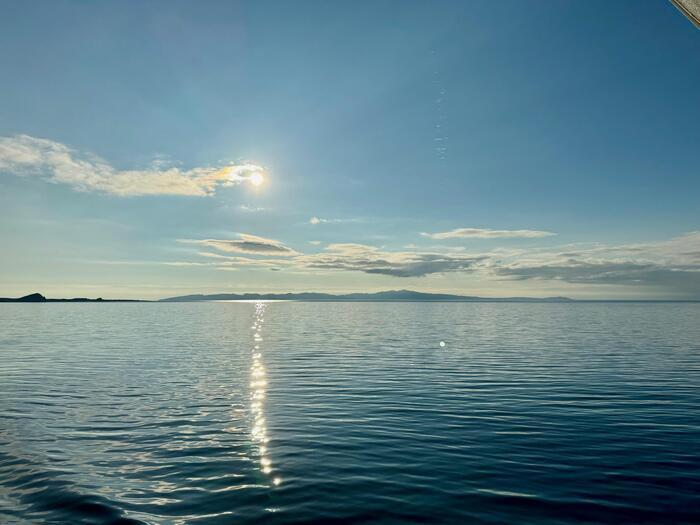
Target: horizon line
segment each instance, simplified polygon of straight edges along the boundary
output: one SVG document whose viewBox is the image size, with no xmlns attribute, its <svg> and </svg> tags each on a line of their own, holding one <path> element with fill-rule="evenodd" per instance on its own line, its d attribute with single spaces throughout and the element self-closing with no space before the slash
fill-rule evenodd
<svg viewBox="0 0 700 525">
<path fill-rule="evenodd" d="M 130 302 L 241 302 L 273 300 L 280 300 L 273 297 L 290 296 L 315 295 L 328 297 L 328 299 L 298 298 L 290 298 L 285 300 L 300 302 L 530 302 L 554 302 L 558 303 L 577 302 L 660 303 L 700 303 L 700 298 L 580 298 L 565 296 L 493 296 L 465 295 L 461 293 L 427 292 L 405 289 L 391 289 L 372 292 L 345 292 L 341 293 L 312 291 L 292 292 L 234 292 L 196 293 L 163 297 L 154 299 L 124 298 L 115 299 L 98 297 L 92 298 L 83 296 L 66 298 L 47 297 L 38 292 L 16 297 L 0 297 L 0 302 Z M 407 293 L 425 296 L 425 298 L 373 298 L 373 295 Z M 217 299 L 213 297 L 226 296 L 240 297 L 240 299 Z M 357 298 L 347 299 L 348 296 L 369 296 L 366 298 Z M 245 296 L 260 296 L 258 299 Z"/>
</svg>

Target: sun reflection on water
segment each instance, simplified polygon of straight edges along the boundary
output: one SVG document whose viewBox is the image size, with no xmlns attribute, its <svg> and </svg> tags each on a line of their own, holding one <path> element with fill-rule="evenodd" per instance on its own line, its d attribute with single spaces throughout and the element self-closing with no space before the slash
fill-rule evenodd
<svg viewBox="0 0 700 525">
<path fill-rule="evenodd" d="M 263 354 L 259 343 L 263 340 L 260 333 L 264 319 L 266 304 L 258 301 L 255 305 L 255 320 L 251 328 L 254 332 L 254 345 L 251 353 L 252 359 L 250 378 L 250 410 L 252 418 L 251 429 L 251 436 L 258 449 L 260 469 L 263 474 L 272 476 L 273 472 L 272 461 L 269 456 L 268 444 L 269 440 L 265 418 L 265 401 L 267 390 L 266 372 L 263 360 Z M 281 478 L 276 476 L 271 479 L 272 484 L 276 486 L 281 483 Z"/>
</svg>

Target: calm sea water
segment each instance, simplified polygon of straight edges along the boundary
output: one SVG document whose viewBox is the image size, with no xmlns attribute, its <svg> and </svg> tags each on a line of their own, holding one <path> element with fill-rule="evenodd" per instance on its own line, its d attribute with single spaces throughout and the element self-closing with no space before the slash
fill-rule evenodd
<svg viewBox="0 0 700 525">
<path fill-rule="evenodd" d="M 700 304 L 569 304 L 277 303 L 85 304 L 0 304 L 0 523 L 112 524 L 363 523 L 700 523 Z"/>
</svg>

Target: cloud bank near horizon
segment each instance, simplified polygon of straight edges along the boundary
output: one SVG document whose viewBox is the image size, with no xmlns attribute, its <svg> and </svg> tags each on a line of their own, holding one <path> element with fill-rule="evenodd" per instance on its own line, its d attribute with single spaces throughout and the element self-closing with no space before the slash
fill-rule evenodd
<svg viewBox="0 0 700 525">
<path fill-rule="evenodd" d="M 672 290 L 681 295 L 697 297 L 700 293 L 700 231 L 695 231 L 664 241 L 624 245 L 599 245 L 591 247 L 567 247 L 570 249 L 549 250 L 527 253 L 493 265 L 493 273 L 497 276 L 520 281 L 531 280 L 564 282 L 569 284 L 638 286 Z"/>
<path fill-rule="evenodd" d="M 265 170 L 260 166 L 248 163 L 227 165 L 219 167 L 199 167 L 185 170 L 175 167 L 163 167 L 157 162 L 152 168 L 137 170 L 118 170 L 99 157 L 78 152 L 61 143 L 24 134 L 10 137 L 0 137 L 0 170 L 19 176 L 37 176 L 52 183 L 65 184 L 80 192 L 96 192 L 124 197 L 155 195 L 212 196 L 219 187 L 240 185 L 263 174 Z"/>
<path fill-rule="evenodd" d="M 227 269 L 239 267 L 311 272 L 323 272 L 346 271 L 400 278 L 415 278 L 452 273 L 469 273 L 490 281 L 540 281 L 561 282 L 573 285 L 596 285 L 635 286 L 658 290 L 667 290 L 679 296 L 700 296 L 700 232 L 691 232 L 668 240 L 638 244 L 620 245 L 573 245 L 543 248 L 509 250 L 499 249 L 484 253 L 469 253 L 461 250 L 427 251 L 394 251 L 363 244 L 349 243 L 331 243 L 318 253 L 301 253 L 275 240 L 244 234 L 237 241 L 208 239 L 193 242 L 224 252 L 242 252 L 252 257 L 232 257 L 221 254 L 199 252 L 200 256 L 219 260 L 206 265 Z M 271 259 L 271 255 L 285 257 Z"/>
<path fill-rule="evenodd" d="M 441 274 L 453 272 L 466 272 L 473 271 L 484 258 L 478 255 L 448 254 L 417 252 L 386 251 L 372 246 L 349 243 L 337 243 L 328 245 L 324 251 L 319 253 L 299 256 L 294 260 L 297 264 L 306 269 L 315 270 L 332 270 L 357 271 L 369 274 L 385 275 L 395 277 L 423 277 L 433 274 Z"/>
</svg>

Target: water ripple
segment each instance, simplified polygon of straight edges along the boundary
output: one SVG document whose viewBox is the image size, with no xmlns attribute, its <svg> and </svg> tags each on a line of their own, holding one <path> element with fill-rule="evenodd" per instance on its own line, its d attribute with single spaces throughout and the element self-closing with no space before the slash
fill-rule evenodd
<svg viewBox="0 0 700 525">
<path fill-rule="evenodd" d="M 35 524 L 428 523 L 699 523 L 700 513 L 700 305 L 688 304 L 363 304 L 267 303 L 0 305 L 0 523 Z"/>
</svg>

